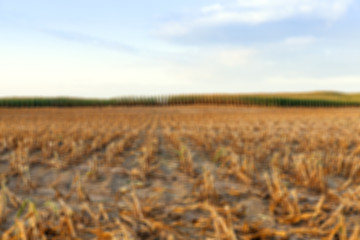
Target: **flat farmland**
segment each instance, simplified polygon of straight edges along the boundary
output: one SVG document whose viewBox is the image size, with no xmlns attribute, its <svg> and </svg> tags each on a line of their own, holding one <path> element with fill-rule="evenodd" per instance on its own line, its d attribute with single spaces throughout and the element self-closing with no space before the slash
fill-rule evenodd
<svg viewBox="0 0 360 240">
<path fill-rule="evenodd" d="M 246 239 L 329 239 L 354 240 L 360 237 L 360 108 L 297 108 L 210 106 L 195 106 L 159 107 L 15 108 L 0 108 L 0 234 L 3 239 L 173 239 L 210 239 L 223 240 Z"/>
</svg>

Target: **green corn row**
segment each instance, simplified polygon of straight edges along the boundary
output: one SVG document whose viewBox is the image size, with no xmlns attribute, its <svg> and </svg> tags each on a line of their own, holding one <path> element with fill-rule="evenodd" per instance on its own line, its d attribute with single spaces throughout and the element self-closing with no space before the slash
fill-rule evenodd
<svg viewBox="0 0 360 240">
<path fill-rule="evenodd" d="M 228 105 L 251 106 L 264 106 L 287 107 L 347 107 L 345 106 L 353 107 L 360 106 L 360 95 L 356 94 L 322 93 L 306 93 L 302 94 L 277 94 L 258 95 L 223 94 L 205 95 L 198 94 L 196 95 L 181 95 L 159 96 L 137 97 L 126 97 L 106 99 L 65 98 L 67 97 L 51 98 L 4 98 L 0 99 L 0 107 L 81 107 L 104 106 L 162 106 L 185 105 L 193 105 L 197 104 L 204 105 Z"/>
<path fill-rule="evenodd" d="M 234 105 L 257 106 L 265 106 L 288 107 L 335 107 L 356 106 L 360 106 L 360 98 L 356 101 L 347 101 L 346 99 L 310 98 L 291 97 L 273 96 L 257 96 L 229 95 L 210 95 L 206 96 L 202 95 L 196 95 L 190 96 L 184 95 L 182 96 L 173 96 L 169 98 L 167 103 L 170 105 L 182 105 L 203 104 L 226 105 Z"/>
</svg>

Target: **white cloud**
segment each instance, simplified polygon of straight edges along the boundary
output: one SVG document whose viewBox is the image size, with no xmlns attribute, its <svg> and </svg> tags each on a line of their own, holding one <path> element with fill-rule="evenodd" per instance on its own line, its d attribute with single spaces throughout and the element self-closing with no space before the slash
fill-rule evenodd
<svg viewBox="0 0 360 240">
<path fill-rule="evenodd" d="M 273 12 L 259 11 L 248 11 L 244 12 L 230 11 L 220 11 L 211 15 L 202 17 L 195 21 L 196 25 L 202 24 L 205 25 L 227 24 L 230 23 L 243 23 L 256 24 L 265 22 L 269 20 L 270 19 L 274 20 L 282 18 L 280 17 L 282 16 Z"/>
<path fill-rule="evenodd" d="M 236 69 L 239 67 L 243 67 L 251 63 L 257 56 L 258 50 L 254 48 L 248 48 L 240 47 L 231 46 L 227 47 L 205 47 L 199 48 L 191 53 L 188 52 L 189 55 L 188 64 L 184 64 L 192 67 L 190 68 L 202 68 L 211 69 L 224 68 L 229 69 L 233 68 Z"/>
<path fill-rule="evenodd" d="M 270 0 L 238 0 L 237 5 L 241 8 L 248 8 L 248 9 L 260 12 L 277 13 L 284 17 L 289 17 L 299 15 L 308 15 L 325 19 L 330 20 L 334 20 L 338 18 L 345 13 L 348 8 L 353 0 Z M 269 18 L 268 21 L 273 20 Z"/>
<path fill-rule="evenodd" d="M 287 45 L 306 45 L 314 43 L 317 39 L 315 37 L 311 36 L 300 36 L 296 37 L 289 37 L 284 40 L 284 43 Z"/>
<path fill-rule="evenodd" d="M 241 65 L 243 65 L 249 63 L 252 58 L 254 57 L 255 53 L 255 51 L 251 49 L 247 49 L 233 48 L 231 49 L 222 49 L 218 50 L 213 53 L 212 52 L 213 59 L 217 60 L 219 64 L 230 67 L 235 67 Z"/>
<path fill-rule="evenodd" d="M 212 4 L 214 5 L 210 5 L 202 8 L 201 11 L 204 13 L 214 12 L 223 10 L 223 6 L 219 4 Z"/>
<path fill-rule="evenodd" d="M 169 22 L 161 26 L 161 28 L 154 32 L 155 35 L 166 36 L 181 36 L 186 34 L 191 30 L 190 26 L 186 26 L 188 25 L 180 22 Z"/>
<path fill-rule="evenodd" d="M 199 12 L 198 16 L 189 20 L 167 23 L 161 27 L 157 33 L 164 36 L 178 36 L 184 35 L 193 30 L 203 27 L 209 27 L 218 25 L 238 23 L 239 24 L 260 24 L 268 22 L 277 21 L 288 19 L 295 17 L 302 17 L 322 19 L 326 21 L 334 21 L 341 17 L 347 10 L 350 6 L 353 0 L 238 0 L 230 4 L 217 4 L 203 7 Z"/>
</svg>

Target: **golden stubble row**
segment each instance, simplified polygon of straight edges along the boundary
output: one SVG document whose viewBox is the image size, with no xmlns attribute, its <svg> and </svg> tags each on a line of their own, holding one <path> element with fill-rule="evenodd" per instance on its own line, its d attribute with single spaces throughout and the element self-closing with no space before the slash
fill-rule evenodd
<svg viewBox="0 0 360 240">
<path fill-rule="evenodd" d="M 359 170 L 360 129 L 359 120 L 360 114 L 354 109 L 302 109 L 211 107 L 164 108 L 92 108 L 66 109 L 0 110 L 0 155 L 3 169 L 1 173 L 0 218 L 4 227 L 1 231 L 3 239 L 267 239 L 289 239 L 294 236 L 301 239 L 359 239 L 357 216 L 360 210 Z M 60 176 L 62 172 L 69 172 L 70 182 L 68 188 L 64 190 L 61 178 L 52 182 L 39 182 L 32 172 L 38 165 Z M 105 202 L 95 200 L 92 185 L 101 186 L 101 190 L 109 193 Z M 52 188 L 54 192 L 47 201 L 40 201 L 37 190 L 44 187 Z M 260 202 L 264 209 L 255 214 L 248 205 L 252 200 Z M 110 191 L 112 178 L 126 179 L 116 185 L 115 193 Z"/>
</svg>

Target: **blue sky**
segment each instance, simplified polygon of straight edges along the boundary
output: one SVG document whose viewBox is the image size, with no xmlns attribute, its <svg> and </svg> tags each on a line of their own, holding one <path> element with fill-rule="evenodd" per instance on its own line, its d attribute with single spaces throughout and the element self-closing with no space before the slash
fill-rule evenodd
<svg viewBox="0 0 360 240">
<path fill-rule="evenodd" d="M 82 0 L 31 0 L 0 0 L 0 96 L 59 96 L 110 97 L 127 95 L 188 93 L 269 92 L 328 90 L 351 92 L 360 92 L 360 69 L 357 64 L 360 59 L 360 2 L 355 0 L 188 0 L 175 2 L 160 0 L 146 1 L 142 0 L 124 1 L 106 0 L 102 1 Z"/>
</svg>

